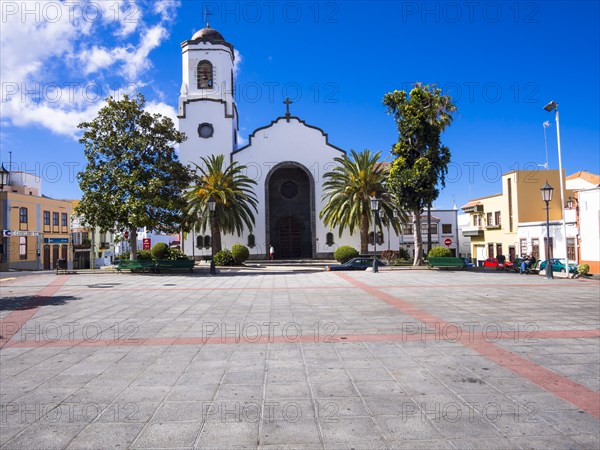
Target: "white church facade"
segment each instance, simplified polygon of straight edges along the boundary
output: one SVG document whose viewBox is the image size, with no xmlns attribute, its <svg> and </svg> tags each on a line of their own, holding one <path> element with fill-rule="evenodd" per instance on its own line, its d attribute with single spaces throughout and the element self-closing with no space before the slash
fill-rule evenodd
<svg viewBox="0 0 600 450">
<path fill-rule="evenodd" d="M 323 207 L 323 174 L 334 167 L 334 157 L 345 156 L 345 151 L 330 143 L 327 133 L 290 114 L 287 102 L 285 115 L 278 117 L 269 124 L 252 132 L 247 145 L 239 147 L 237 142 L 238 128 L 238 113 L 234 94 L 234 49 L 219 32 L 207 26 L 194 34 L 192 38 L 182 43 L 182 83 L 178 106 L 179 130 L 187 135 L 187 140 L 180 145 L 180 160 L 185 165 L 201 164 L 201 157 L 223 154 L 226 160 L 247 166 L 247 175 L 256 181 L 255 193 L 259 203 L 253 230 L 244 230 L 243 236 L 222 234 L 222 248 L 228 248 L 237 243 L 248 245 L 252 259 L 266 258 L 270 243 L 274 246 L 277 259 L 301 258 L 330 258 L 339 245 L 349 245 L 360 249 L 360 239 L 357 231 L 351 236 L 347 231 L 340 237 L 338 231 L 324 225 L 318 217 Z M 188 255 L 197 257 L 211 253 L 206 243 L 207 237 L 189 233 L 182 241 L 182 249 Z M 390 248 L 397 250 L 404 236 L 390 235 L 384 231 L 378 238 L 378 250 Z"/>
</svg>

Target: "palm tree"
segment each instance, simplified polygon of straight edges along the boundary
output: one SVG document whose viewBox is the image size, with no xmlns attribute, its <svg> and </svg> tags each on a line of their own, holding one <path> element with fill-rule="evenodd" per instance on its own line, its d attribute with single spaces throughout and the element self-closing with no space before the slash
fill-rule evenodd
<svg viewBox="0 0 600 450">
<path fill-rule="evenodd" d="M 381 214 L 376 217 L 377 225 L 381 231 L 382 224 L 390 224 L 397 233 L 400 231 L 400 223 L 404 220 L 405 216 L 398 206 L 393 195 L 388 192 L 387 183 L 389 171 L 389 166 L 378 162 L 380 152 L 372 154 L 368 149 L 360 153 L 351 150 L 351 159 L 344 157 L 337 157 L 333 160 L 338 164 L 333 170 L 324 174 L 325 181 L 323 185 L 325 192 L 322 199 L 327 202 L 320 214 L 325 225 L 339 229 L 340 236 L 347 227 L 351 235 L 358 229 L 361 243 L 360 254 L 368 254 L 368 237 L 371 227 L 373 214 L 370 208 L 370 197 L 377 196 L 380 200 L 380 208 Z M 394 210 L 398 210 L 398 217 L 394 217 Z"/>
<path fill-rule="evenodd" d="M 186 194 L 188 202 L 188 216 L 197 219 L 197 224 L 203 233 L 209 225 L 211 229 L 211 243 L 215 253 L 221 250 L 221 232 L 240 235 L 246 226 L 251 231 L 254 225 L 254 215 L 252 210 L 257 213 L 257 199 L 252 185 L 256 185 L 256 181 L 248 177 L 245 173 L 247 167 L 236 162 L 230 164 L 224 168 L 224 155 L 212 155 L 208 157 L 202 157 L 203 166 L 195 164 L 197 171 L 195 178 L 195 185 Z M 214 218 L 211 224 L 208 200 L 212 196 L 216 203 Z"/>
</svg>

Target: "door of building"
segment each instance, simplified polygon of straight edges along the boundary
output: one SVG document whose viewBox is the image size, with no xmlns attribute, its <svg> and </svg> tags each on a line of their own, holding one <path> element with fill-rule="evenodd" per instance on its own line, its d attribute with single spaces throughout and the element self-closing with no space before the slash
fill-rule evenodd
<svg viewBox="0 0 600 450">
<path fill-rule="evenodd" d="M 50 246 L 48 245 L 44 245 L 43 250 L 43 269 L 46 270 L 51 270 L 51 259 Z"/>
<path fill-rule="evenodd" d="M 59 256 L 59 247 L 58 245 L 54 245 L 52 249 L 52 266 L 51 268 L 53 269 L 57 267 Z"/>
<path fill-rule="evenodd" d="M 302 231 L 300 223 L 292 217 L 287 217 L 282 220 L 279 227 L 279 241 L 280 249 L 276 249 L 276 253 L 278 253 L 281 258 L 297 258 L 301 256 L 301 233 Z"/>
</svg>

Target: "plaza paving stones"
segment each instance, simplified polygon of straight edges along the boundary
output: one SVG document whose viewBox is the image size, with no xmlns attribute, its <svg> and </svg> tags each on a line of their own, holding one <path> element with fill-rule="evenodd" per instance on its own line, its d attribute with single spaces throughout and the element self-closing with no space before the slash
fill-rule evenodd
<svg viewBox="0 0 600 450">
<path fill-rule="evenodd" d="M 505 273 L 402 270 L 376 273 L 294 272 L 264 272 L 256 271 L 218 274 L 152 275 L 97 273 L 69 275 L 35 274 L 2 280 L 0 308 L 0 447 L 8 449 L 84 448 L 412 449 L 515 448 L 600 449 L 600 284 L 593 280 L 554 279 Z"/>
</svg>

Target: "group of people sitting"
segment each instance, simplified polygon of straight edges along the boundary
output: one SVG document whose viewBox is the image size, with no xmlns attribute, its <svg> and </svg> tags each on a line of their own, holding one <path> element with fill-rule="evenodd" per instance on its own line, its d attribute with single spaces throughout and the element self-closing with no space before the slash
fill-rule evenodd
<svg viewBox="0 0 600 450">
<path fill-rule="evenodd" d="M 520 274 L 522 274 L 526 273 L 527 269 L 532 268 L 536 261 L 535 255 L 534 257 L 531 253 L 530 255 L 525 255 L 521 264 L 520 269 Z"/>
</svg>

